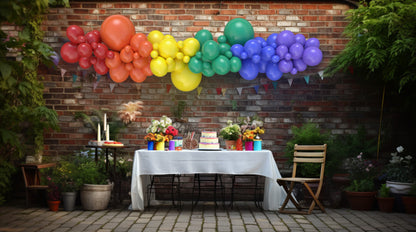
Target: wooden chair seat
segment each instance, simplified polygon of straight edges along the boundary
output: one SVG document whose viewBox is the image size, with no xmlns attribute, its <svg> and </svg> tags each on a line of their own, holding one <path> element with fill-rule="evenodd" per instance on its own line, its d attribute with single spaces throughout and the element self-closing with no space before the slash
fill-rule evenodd
<svg viewBox="0 0 416 232">
<path fill-rule="evenodd" d="M 278 184 L 281 185 L 287 194 L 287 195 L 279 211 L 281 213 L 289 213 L 306 214 L 310 214 L 317 204 L 322 212 L 326 212 L 323 206 L 318 199 L 322 188 L 324 174 L 326 154 L 327 145 L 301 145 L 295 144 L 294 150 L 294 154 L 292 176 L 290 177 L 281 178 L 277 179 Z M 307 211 L 302 211 L 303 207 L 302 208 L 297 201 L 293 196 L 293 190 L 295 186 L 295 183 L 299 183 L 303 185 L 307 190 L 313 199 Z M 297 166 L 301 163 L 313 163 L 320 164 L 320 169 L 319 178 L 311 177 L 297 177 Z M 289 210 L 285 209 L 289 201 L 289 200 L 294 204 L 297 210 Z M 319 183 L 316 191 L 314 193 L 308 183 Z"/>
</svg>

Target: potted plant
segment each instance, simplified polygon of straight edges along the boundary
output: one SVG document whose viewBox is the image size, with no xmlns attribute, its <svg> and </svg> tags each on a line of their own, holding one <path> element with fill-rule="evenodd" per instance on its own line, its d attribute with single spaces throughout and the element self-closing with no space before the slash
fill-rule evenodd
<svg viewBox="0 0 416 232">
<path fill-rule="evenodd" d="M 249 129 L 244 131 L 242 139 L 245 143 L 245 150 L 254 150 L 254 141 L 261 141 L 260 134 L 264 134 L 264 129 L 260 128 L 261 127 L 257 127 L 253 130 Z"/>
<path fill-rule="evenodd" d="M 164 115 L 159 119 L 161 120 L 153 120 L 146 130 L 147 136 L 146 134 L 145 138 L 148 142 L 148 150 L 150 146 L 151 147 L 149 143 L 154 142 L 155 150 L 165 150 L 165 142 L 167 142 L 173 138 L 172 134 L 170 133 L 172 128 L 175 130 L 177 130 L 172 127 L 172 120 L 168 117 Z"/>
<path fill-rule="evenodd" d="M 405 150 L 402 146 L 396 147 L 396 152 L 391 153 L 391 158 L 386 166 L 386 172 L 385 170 L 386 178 L 386 183 L 392 193 L 397 194 L 408 194 L 411 188 L 415 181 L 416 177 L 416 170 L 415 166 L 416 164 L 413 159 L 411 155 L 406 154 Z"/>
<path fill-rule="evenodd" d="M 49 176 L 46 178 L 48 183 L 47 196 L 47 200 L 48 206 L 51 211 L 58 211 L 60 203 L 61 203 L 61 193 L 58 186 L 56 182 L 56 176 L 52 174 L 53 175 Z"/>
<path fill-rule="evenodd" d="M 377 197 L 376 197 L 378 205 L 380 211 L 385 212 L 392 212 L 393 210 L 395 198 L 390 196 L 390 188 L 384 183 L 379 188 Z"/>
<path fill-rule="evenodd" d="M 221 129 L 219 135 L 221 137 L 225 140 L 227 150 L 235 150 L 236 148 L 236 143 L 237 139 L 241 136 L 240 126 L 237 124 L 232 124 L 234 123 L 230 120 L 227 121 L 227 126 Z"/>
<path fill-rule="evenodd" d="M 372 161 L 368 159 L 364 159 L 362 152 L 356 157 L 348 160 L 347 169 L 349 173 L 351 184 L 345 189 L 348 201 L 351 209 L 356 210 L 371 210 L 374 205 L 376 193 L 374 179 L 376 175 L 376 168 Z"/>
<path fill-rule="evenodd" d="M 85 210 L 102 210 L 106 209 L 110 200 L 112 187 L 113 185 L 109 183 L 108 176 L 104 173 L 106 173 L 105 166 L 103 159 L 99 159 L 97 163 L 91 156 L 81 154 L 77 156 L 76 164 L 78 167 L 77 172 L 78 178 L 82 184 L 80 193 L 81 203 Z"/>
<path fill-rule="evenodd" d="M 71 160 L 63 160 L 58 163 L 56 168 L 54 170 L 54 176 L 56 176 L 57 184 L 62 194 L 63 205 L 65 211 L 70 211 L 74 210 L 75 206 L 77 193 L 80 188 L 81 184 L 78 175 L 78 168 L 76 164 Z"/>
<path fill-rule="evenodd" d="M 414 183 L 411 188 L 408 194 L 403 196 L 402 195 L 402 200 L 405 210 L 405 212 L 411 214 L 415 214 L 416 212 L 416 183 Z"/>
</svg>

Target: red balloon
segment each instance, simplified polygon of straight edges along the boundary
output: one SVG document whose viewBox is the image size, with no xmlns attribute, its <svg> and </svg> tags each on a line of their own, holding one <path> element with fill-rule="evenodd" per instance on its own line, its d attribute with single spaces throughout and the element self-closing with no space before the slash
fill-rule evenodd
<svg viewBox="0 0 416 232">
<path fill-rule="evenodd" d="M 93 33 L 100 37 L 100 39 L 101 39 L 99 30 L 92 30 Z"/>
<path fill-rule="evenodd" d="M 129 45 L 126 46 L 122 49 L 120 53 L 120 57 L 121 61 L 125 63 L 129 63 L 132 62 L 133 58 L 133 51 Z"/>
<path fill-rule="evenodd" d="M 129 73 L 125 68 L 124 65 L 119 65 L 119 66 L 115 68 L 111 68 L 110 71 L 110 76 L 113 81 L 119 83 L 123 82 L 128 79 Z"/>
<path fill-rule="evenodd" d="M 106 55 L 106 58 L 112 59 L 114 56 L 114 52 L 112 51 L 108 51 Z"/>
<path fill-rule="evenodd" d="M 78 62 L 79 56 L 77 49 L 77 45 L 70 42 L 66 42 L 61 48 L 61 49 L 60 53 L 63 60 L 68 63 L 74 63 Z"/>
<path fill-rule="evenodd" d="M 92 49 L 90 45 L 91 44 L 86 43 L 82 43 L 80 44 L 79 44 L 77 48 L 78 54 L 82 57 L 90 57 L 92 54 Z"/>
<path fill-rule="evenodd" d="M 94 65 L 94 69 L 97 73 L 101 75 L 105 75 L 109 70 L 105 63 L 104 59 L 97 59 L 97 61 Z"/>
<path fill-rule="evenodd" d="M 145 34 L 143 33 L 136 33 L 135 36 L 134 34 L 130 40 L 130 45 L 134 51 L 138 52 L 140 48 L 140 42 L 143 41 L 147 41 L 147 38 Z"/>
<path fill-rule="evenodd" d="M 90 63 L 94 65 L 95 63 L 96 65 L 97 59 L 97 58 L 92 56 L 91 58 L 90 56 Z"/>
<path fill-rule="evenodd" d="M 108 51 L 108 49 L 104 44 L 100 43 L 98 43 L 96 49 L 94 51 L 95 56 L 100 59 L 105 59 Z"/>
<path fill-rule="evenodd" d="M 135 33 L 135 29 L 133 24 L 127 17 L 120 15 L 112 15 L 105 19 L 103 23 L 101 24 L 101 28 L 100 33 L 102 41 L 112 50 L 119 51 L 129 44 L 131 38 Z"/>
<path fill-rule="evenodd" d="M 139 54 L 143 57 L 146 57 L 150 56 L 151 51 L 153 50 L 153 46 L 152 43 L 146 40 L 145 41 L 141 41 L 140 44 Z"/>
<path fill-rule="evenodd" d="M 71 25 L 67 28 L 66 33 L 66 34 L 69 40 L 74 43 L 78 43 L 78 37 L 80 36 L 84 36 L 84 32 L 82 28 L 76 25 Z"/>
<path fill-rule="evenodd" d="M 107 58 L 106 57 L 105 62 L 108 68 L 112 69 L 117 67 L 120 66 L 121 62 L 120 57 L 118 52 L 113 52 L 114 56 L 113 58 Z"/>
<path fill-rule="evenodd" d="M 85 37 L 88 43 L 90 43 L 90 44 L 94 42 L 96 43 L 100 43 L 101 38 L 100 37 L 99 32 L 98 34 L 93 32 L 94 31 L 92 31 L 88 32 L 85 36 Z"/>
<path fill-rule="evenodd" d="M 144 73 L 141 69 L 137 68 L 133 68 L 130 72 L 130 76 L 133 81 L 141 83 L 142 82 L 146 79 L 147 76 Z"/>
<path fill-rule="evenodd" d="M 84 69 L 86 69 L 90 68 L 92 64 L 90 60 L 91 57 L 81 57 L 78 62 L 80 67 Z"/>
<path fill-rule="evenodd" d="M 87 42 L 86 39 L 84 35 L 80 35 L 82 36 L 78 36 L 77 41 L 78 45 L 79 43 L 83 43 Z"/>
</svg>

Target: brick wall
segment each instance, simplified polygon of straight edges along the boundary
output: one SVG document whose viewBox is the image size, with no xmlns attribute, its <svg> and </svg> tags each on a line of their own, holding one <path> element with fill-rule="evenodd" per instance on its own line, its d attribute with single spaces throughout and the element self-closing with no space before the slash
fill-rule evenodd
<svg viewBox="0 0 416 232">
<path fill-rule="evenodd" d="M 95 138 L 95 134 L 80 121 L 73 118 L 76 112 L 91 113 L 95 108 L 109 113 L 116 112 L 121 104 L 134 100 L 142 100 L 145 105 L 143 116 L 136 122 L 121 130 L 118 140 L 126 144 L 133 145 L 137 148 L 145 148 L 145 129 L 151 121 L 163 115 L 172 116 L 171 107 L 179 101 L 185 101 L 187 105 L 184 115 L 186 126 L 198 132 L 205 129 L 218 130 L 225 125 L 226 121 L 241 116 L 259 115 L 265 122 L 264 148 L 272 150 L 279 164 L 282 165 L 282 154 L 287 141 L 291 138 L 290 127 L 311 121 L 334 134 L 353 133 L 363 124 L 371 135 L 377 134 L 381 91 L 375 87 L 359 84 L 351 76 L 340 75 L 336 77 L 322 80 L 317 73 L 325 67 L 330 59 L 344 48 L 347 41 L 341 34 L 348 23 L 344 15 L 352 6 L 340 1 L 225 1 L 220 3 L 212 1 L 199 2 L 195 1 L 179 2 L 160 1 L 120 2 L 71 1 L 71 8 L 52 8 L 44 23 L 45 39 L 58 53 L 66 39 L 65 30 L 70 25 L 81 25 L 86 32 L 99 28 L 105 18 L 111 15 L 120 14 L 129 17 L 134 24 L 137 32 L 149 33 L 154 30 L 173 35 L 177 41 L 191 37 L 202 28 L 212 32 L 215 38 L 222 34 L 227 22 L 236 17 L 244 17 L 251 23 L 257 36 L 265 38 L 272 33 L 278 33 L 284 30 L 290 30 L 295 33 L 302 33 L 307 38 L 319 38 L 324 56 L 323 62 L 318 66 L 296 75 L 286 75 L 274 84 L 264 74 L 251 81 L 246 81 L 237 74 L 229 74 L 224 76 L 204 77 L 201 83 L 202 91 L 181 92 L 173 86 L 169 74 L 165 77 L 148 77 L 144 83 L 135 83 L 131 80 L 115 85 L 112 92 L 109 87 L 114 83 L 108 78 L 103 76 L 94 90 L 93 70 L 84 71 L 77 69 L 77 65 L 60 62 L 59 68 L 45 70 L 45 94 L 46 104 L 58 112 L 61 131 L 46 134 L 45 144 L 46 154 L 51 156 L 68 154 L 83 148 L 88 141 Z M 217 88 L 224 88 L 224 94 L 217 94 Z M 308 84 L 305 80 L 305 75 L 311 77 Z M 73 75 L 79 76 L 74 83 Z M 61 70 L 67 70 L 62 76 Z M 293 84 L 288 83 L 293 77 Z"/>
</svg>

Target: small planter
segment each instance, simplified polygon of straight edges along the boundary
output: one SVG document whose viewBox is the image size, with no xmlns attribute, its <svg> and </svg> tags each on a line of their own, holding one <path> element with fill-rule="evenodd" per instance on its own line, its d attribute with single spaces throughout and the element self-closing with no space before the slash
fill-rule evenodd
<svg viewBox="0 0 416 232">
<path fill-rule="evenodd" d="M 252 151 L 253 149 L 253 141 L 245 141 L 245 150 L 248 151 Z"/>
<path fill-rule="evenodd" d="M 66 211 L 73 211 L 75 209 L 75 205 L 76 201 L 77 192 L 63 192 L 62 195 L 63 204 L 65 212 Z"/>
<path fill-rule="evenodd" d="M 50 210 L 55 212 L 59 210 L 60 201 L 52 201 L 48 200 L 48 206 Z"/>
<path fill-rule="evenodd" d="M 111 196 L 112 185 L 111 184 L 105 185 L 100 185 L 84 184 L 81 190 L 80 196 L 81 198 L 81 202 L 84 210 L 102 210 L 106 209 L 109 203 Z"/>
<path fill-rule="evenodd" d="M 386 181 L 386 186 L 390 188 L 390 192 L 396 194 L 407 194 L 409 193 L 411 188 L 413 184 L 413 183 L 400 182 Z"/>
<path fill-rule="evenodd" d="M 393 197 L 376 197 L 378 205 L 380 211 L 388 213 L 392 212 L 394 207 L 395 198 Z"/>
<path fill-rule="evenodd" d="M 155 146 L 155 150 L 162 151 L 166 150 L 165 149 L 165 142 L 156 142 Z"/>
<path fill-rule="evenodd" d="M 346 191 L 347 198 L 351 209 L 356 210 L 372 210 L 375 202 L 375 197 L 377 193 L 378 192 L 354 192 Z"/>
<path fill-rule="evenodd" d="M 236 140 L 225 140 L 226 149 L 229 150 L 236 150 Z"/>
<path fill-rule="evenodd" d="M 402 196 L 402 200 L 405 210 L 406 213 L 411 214 L 416 214 L 416 197 L 412 196 Z"/>
</svg>

